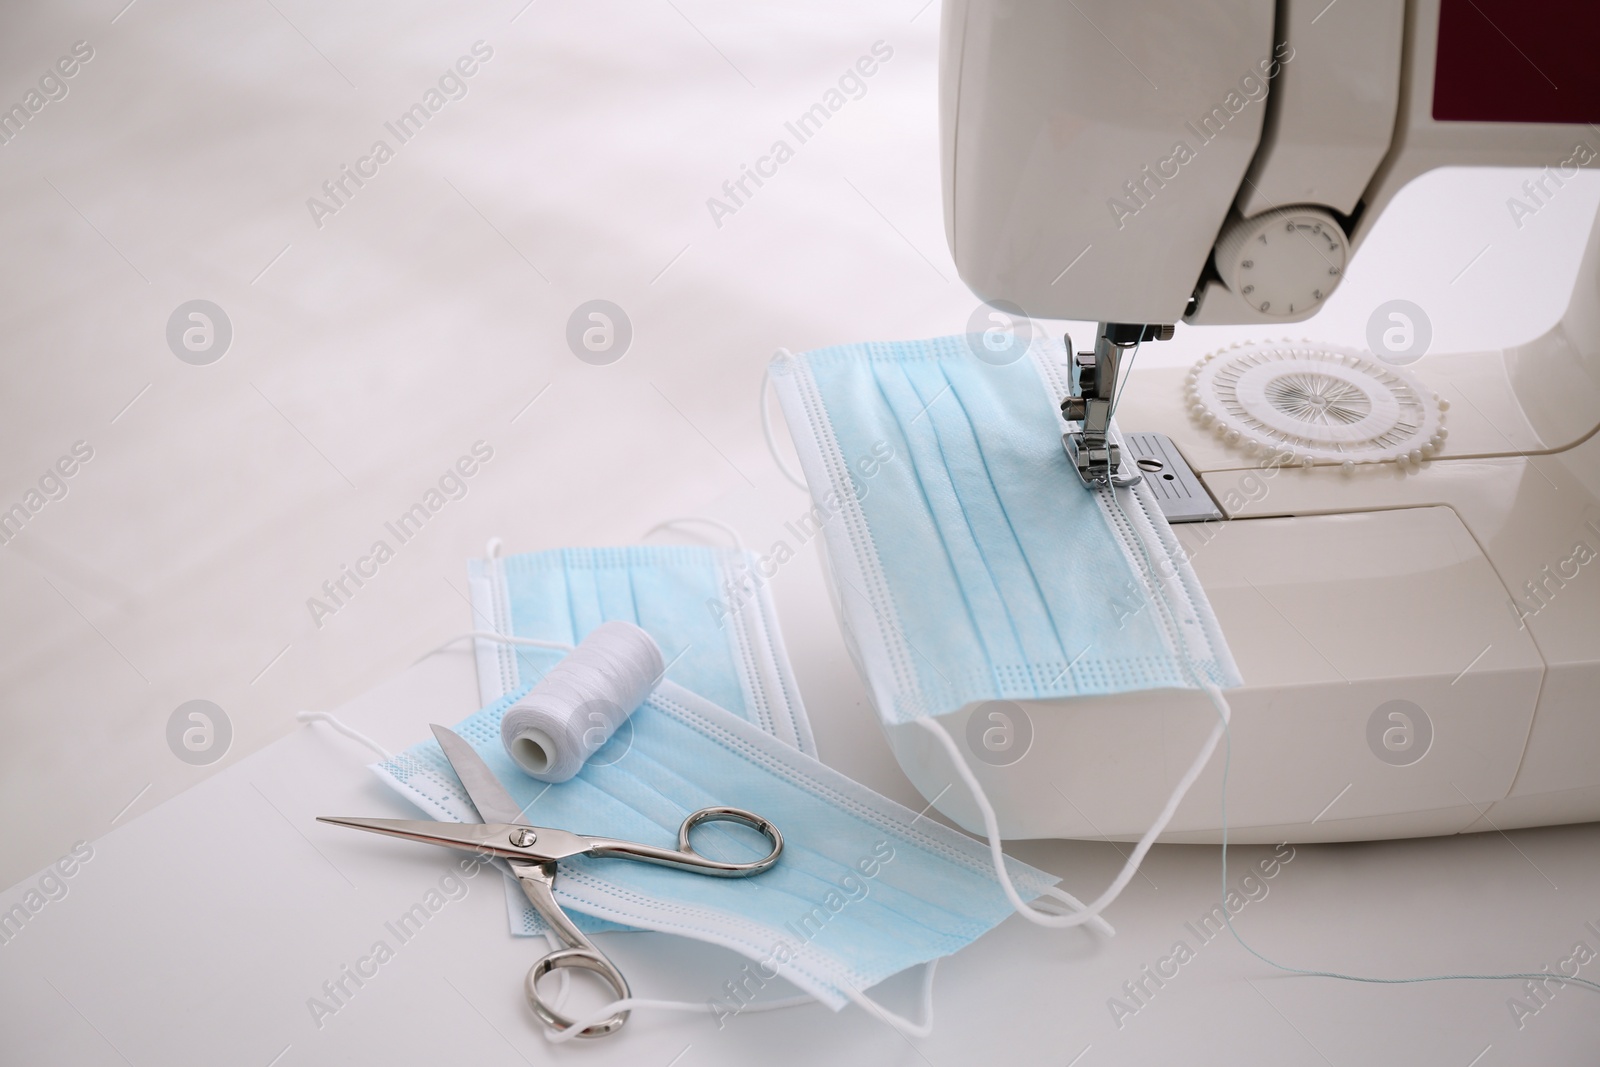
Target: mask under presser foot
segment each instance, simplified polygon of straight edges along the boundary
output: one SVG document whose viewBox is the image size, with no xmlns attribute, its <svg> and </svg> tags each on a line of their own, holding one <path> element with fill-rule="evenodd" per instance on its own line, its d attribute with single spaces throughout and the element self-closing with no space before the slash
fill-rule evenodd
<svg viewBox="0 0 1600 1067">
<path fill-rule="evenodd" d="M 1175 331 L 1172 325 L 1102 323 L 1092 351 L 1074 353 L 1070 334 L 1063 339 L 1068 353 L 1072 353 L 1071 394 L 1060 403 L 1063 420 L 1081 427 L 1063 434 L 1062 443 L 1085 489 L 1134 487 L 1148 474 L 1161 477 L 1162 485 L 1153 484 L 1169 521 L 1199 521 L 1222 516 L 1169 439 L 1161 435 L 1142 435 L 1131 464 L 1124 457 L 1124 443 L 1113 435 L 1111 425 L 1118 393 L 1118 384 L 1124 353 L 1130 362 L 1143 340 L 1169 340 Z"/>
</svg>

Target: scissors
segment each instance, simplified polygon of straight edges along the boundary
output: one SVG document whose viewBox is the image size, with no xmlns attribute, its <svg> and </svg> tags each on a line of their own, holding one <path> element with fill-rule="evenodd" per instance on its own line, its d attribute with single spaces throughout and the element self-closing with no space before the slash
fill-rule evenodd
<svg viewBox="0 0 1600 1067">
<path fill-rule="evenodd" d="M 576 927 L 554 898 L 553 888 L 560 860 L 583 856 L 630 859 L 716 877 L 745 877 L 767 871 L 778 861 L 784 847 L 780 831 L 763 817 L 735 807 L 705 807 L 686 816 L 679 829 L 676 849 L 580 834 L 523 823 L 520 807 L 469 743 L 447 728 L 433 724 L 433 732 L 478 814 L 487 821 L 477 824 L 319 816 L 318 821 L 424 842 L 505 860 L 530 903 L 564 945 L 539 959 L 528 972 L 524 989 L 534 1013 L 548 1028 L 566 1030 L 575 1024 L 542 999 L 536 982 L 555 969 L 580 968 L 600 974 L 622 1001 L 632 996 L 627 982 L 612 962 Z M 740 863 L 717 861 L 694 852 L 689 833 L 700 824 L 715 821 L 738 823 L 758 831 L 771 843 L 771 853 L 758 860 Z M 628 1009 L 580 1030 L 577 1037 L 596 1038 L 616 1032 L 628 1020 Z"/>
</svg>

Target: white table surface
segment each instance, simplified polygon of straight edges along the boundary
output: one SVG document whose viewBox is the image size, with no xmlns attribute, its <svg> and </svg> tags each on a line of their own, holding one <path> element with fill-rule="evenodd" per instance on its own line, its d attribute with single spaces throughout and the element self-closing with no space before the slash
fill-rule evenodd
<svg viewBox="0 0 1600 1067">
<path fill-rule="evenodd" d="M 944 250 L 935 114 L 938 4 L 533 3 L 316 5 L 300 0 L 231 4 L 118 0 L 7 7 L 0 15 L 0 104 L 9 107 L 81 39 L 95 55 L 0 153 L 0 509 L 11 506 L 80 439 L 95 455 L 0 554 L 0 883 L 7 908 L 76 840 L 93 841 L 97 856 L 12 944 L 0 945 L 4 1046 L 66 1043 L 33 1062 L 119 1062 L 95 1026 L 135 1063 L 329 1059 L 389 1041 L 410 1062 L 430 1047 L 512 1055 L 471 1009 L 438 998 L 446 975 L 531 1059 L 548 1055 L 514 993 L 531 948 L 501 936 L 499 889 L 475 890 L 349 1010 L 311 1031 L 302 1001 L 366 937 L 361 924 L 424 886 L 444 861 L 314 836 L 307 815 L 390 805 L 346 742 L 295 728 L 294 711 L 355 702 L 394 746 L 472 708 L 465 655 L 400 674 L 417 655 L 465 627 L 463 560 L 499 534 L 510 551 L 635 541 L 658 520 L 691 513 L 730 521 L 763 547 L 806 507 L 767 457 L 755 401 L 772 350 L 959 332 L 976 306 Z M 1189 1059 L 1461 1063 L 1563 1062 L 1599 1045 L 1586 993 L 1570 989 L 1517 1032 L 1500 985 L 1373 988 L 1276 977 L 1231 946 L 1213 947 L 1120 1032 L 1104 1003 L 1212 894 L 1214 849 L 1158 849 L 1118 908 L 1122 937 L 1102 947 L 1010 923 L 950 963 L 940 983 L 940 1030 L 917 1048 L 935 1063 L 1007 1048 L 1046 1062 L 1146 1062 L 1158 1047 Z M 1303 850 L 1245 924 L 1284 960 L 1391 973 L 1554 964 L 1600 915 L 1593 826 L 1449 840 Z M 1375 306 L 1401 296 L 1428 309 L 1438 350 L 1501 347 L 1540 333 L 1559 317 L 1600 187 L 1586 174 L 1516 226 L 1505 207 L 1527 174 L 1485 169 L 1428 176 L 1401 195 L 1322 314 L 1293 332 L 1358 345 Z M 771 585 L 824 760 L 919 808 L 872 722 L 808 548 Z M 904 1040 L 863 1018 L 807 1010 L 709 1031 L 704 1020 L 644 1020 L 616 1047 L 560 1055 L 754 1058 L 919 1059 Z M 479 39 L 495 53 L 453 100 L 320 230 L 305 203 Z M 334 616 L 315 623 L 306 604 L 479 439 L 495 458 Z M 733 216 L 716 225 L 705 204 L 880 39 L 895 57 Z M 673 996 L 687 978 L 724 975 L 726 958 L 641 934 L 616 948 L 642 987 Z M 607 367 L 579 362 L 563 340 L 574 307 L 599 296 L 624 307 L 636 333 L 626 357 Z M 235 331 L 227 355 L 207 367 L 179 362 L 164 339 L 173 309 L 194 297 L 222 305 Z M 193 767 L 169 751 L 165 727 L 175 707 L 198 697 L 225 709 L 234 738 L 217 763 Z M 1017 850 L 1092 890 L 1117 859 L 1104 845 L 1027 845 Z M 1183 329 L 1141 361 L 1181 363 L 1252 330 Z M 414 1007 L 432 1007 L 464 1031 L 437 1027 Z M 293 829 L 318 840 L 342 876 Z"/>
<path fill-rule="evenodd" d="M 1015 917 L 941 965 L 935 990 L 936 1028 L 929 1038 L 910 1040 L 862 1009 L 812 1006 L 727 1019 L 640 1011 L 614 1039 L 549 1047 L 522 999 L 521 978 L 543 943 L 507 933 L 501 877 L 482 874 L 403 945 L 384 928 L 452 870 L 454 855 L 314 823 L 315 814 L 414 815 L 414 810 L 364 769 L 371 752 L 318 724 L 302 728 L 93 842 L 93 856 L 0 953 L 0 1025 L 11 1064 L 303 1064 L 561 1061 L 601 1064 L 893 1063 L 1202 1064 L 1591 1064 L 1600 1045 L 1600 1013 L 1589 990 L 1562 989 L 1519 1029 L 1506 1005 L 1516 983 L 1464 982 L 1388 987 L 1282 975 L 1249 956 L 1225 934 L 1203 943 L 1192 928 L 1219 896 L 1217 848 L 1159 846 L 1112 911 L 1117 937 L 1034 929 Z M 1299 846 L 1234 919 L 1242 937 L 1284 964 L 1386 976 L 1455 971 L 1538 969 L 1568 955 L 1577 940 L 1599 948 L 1600 862 L 1600 826 L 1343 846 Z M 342 718 L 393 750 L 425 737 L 427 721 L 456 721 L 477 707 L 470 657 L 463 651 L 438 655 L 340 709 Z M 701 1002 L 717 996 L 744 962 L 733 953 L 662 934 L 600 935 L 640 995 Z M 1055 842 L 1016 845 L 1017 855 L 1060 874 L 1083 896 L 1099 890 L 1121 861 L 1110 844 Z M 307 1000 L 383 938 L 396 954 L 319 1027 Z M 1183 939 L 1195 955 L 1119 1027 L 1107 1003 Z M 894 978 L 875 991 L 888 1006 L 911 1013 L 913 984 Z M 1273 849 L 1231 848 L 1231 884 Z"/>
</svg>

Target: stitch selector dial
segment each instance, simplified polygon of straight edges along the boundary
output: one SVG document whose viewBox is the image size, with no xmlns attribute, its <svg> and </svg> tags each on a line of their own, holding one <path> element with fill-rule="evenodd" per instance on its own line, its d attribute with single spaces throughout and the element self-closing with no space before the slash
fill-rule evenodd
<svg viewBox="0 0 1600 1067">
<path fill-rule="evenodd" d="M 1227 444 L 1280 463 L 1340 463 L 1347 471 L 1359 463 L 1392 461 L 1411 469 L 1441 451 L 1447 434 L 1442 421 L 1449 404 L 1404 370 L 1382 364 L 1355 350 L 1285 341 L 1278 343 L 1238 345 L 1206 356 L 1187 374 L 1186 399 L 1191 417 L 1217 434 Z"/>
<path fill-rule="evenodd" d="M 1249 219 L 1233 219 L 1216 245 L 1215 262 L 1224 283 L 1260 314 L 1279 317 L 1303 317 L 1322 305 L 1342 278 L 1349 254 L 1348 242 L 1341 226 L 1327 211 L 1315 207 L 1280 208 Z"/>
</svg>

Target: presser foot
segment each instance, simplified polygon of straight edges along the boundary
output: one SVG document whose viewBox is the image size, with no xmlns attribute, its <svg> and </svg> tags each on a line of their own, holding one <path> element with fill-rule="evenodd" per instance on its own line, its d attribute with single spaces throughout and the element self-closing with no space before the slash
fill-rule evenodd
<svg viewBox="0 0 1600 1067">
<path fill-rule="evenodd" d="M 1119 443 L 1080 432 L 1064 433 L 1062 440 L 1064 448 L 1085 488 L 1091 489 L 1131 487 L 1139 483 L 1142 477 L 1139 472 L 1123 463 L 1122 451 Z"/>
</svg>

